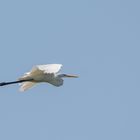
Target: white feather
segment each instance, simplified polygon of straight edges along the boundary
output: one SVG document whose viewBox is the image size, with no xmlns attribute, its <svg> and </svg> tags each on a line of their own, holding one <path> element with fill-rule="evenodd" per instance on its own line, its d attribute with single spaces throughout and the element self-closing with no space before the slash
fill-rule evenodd
<svg viewBox="0 0 140 140">
<path fill-rule="evenodd" d="M 21 84 L 20 91 L 22 92 L 32 87 L 37 83 L 34 82 L 25 82 Z"/>
<path fill-rule="evenodd" d="M 36 84 L 37 83 L 44 82 L 49 83 L 55 86 L 59 86 L 63 85 L 63 79 L 61 79 L 67 76 L 68 77 L 77 77 L 75 76 L 70 76 L 69 74 L 69 76 L 65 74 L 59 74 L 60 71 L 62 67 L 62 64 L 48 64 L 46 65 L 38 65 L 32 68 L 30 72 L 25 73 L 19 80 L 32 80 L 32 82 L 28 82 L 28 81 L 21 84 L 20 91 L 24 91 L 30 88 Z"/>
<path fill-rule="evenodd" d="M 57 73 L 61 70 L 62 66 L 62 64 L 50 64 L 46 65 L 38 65 L 37 68 L 45 73 Z"/>
</svg>

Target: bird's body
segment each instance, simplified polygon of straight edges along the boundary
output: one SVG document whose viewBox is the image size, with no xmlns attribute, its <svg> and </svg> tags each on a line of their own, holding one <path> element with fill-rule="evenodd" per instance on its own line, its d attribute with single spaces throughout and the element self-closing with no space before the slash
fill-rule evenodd
<svg viewBox="0 0 140 140">
<path fill-rule="evenodd" d="M 72 75 L 62 74 L 59 73 L 61 69 L 62 65 L 63 64 L 50 64 L 46 65 L 38 65 L 34 67 L 33 67 L 31 71 L 26 73 L 20 78 L 19 79 L 18 81 L 10 82 L 6 82 L 0 83 L 0 86 L 11 84 L 17 83 L 21 83 L 20 91 L 24 91 L 30 88 L 36 84 L 37 83 L 46 82 L 51 84 L 55 86 L 59 86 L 63 85 L 63 79 L 61 78 L 68 77 L 72 77 L 76 78 L 77 76 Z"/>
</svg>

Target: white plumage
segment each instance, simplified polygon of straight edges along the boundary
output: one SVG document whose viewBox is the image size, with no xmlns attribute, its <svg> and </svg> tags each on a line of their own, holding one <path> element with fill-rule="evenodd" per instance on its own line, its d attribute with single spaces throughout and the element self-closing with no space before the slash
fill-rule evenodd
<svg viewBox="0 0 140 140">
<path fill-rule="evenodd" d="M 61 69 L 62 65 L 63 64 L 50 64 L 46 65 L 38 65 L 32 68 L 30 72 L 25 73 L 21 78 L 18 79 L 20 80 L 9 82 L 2 82 L 1 81 L 0 86 L 10 85 L 11 84 L 21 83 L 20 91 L 24 91 L 30 88 L 36 84 L 38 83 L 45 82 L 53 85 L 58 87 L 59 86 L 63 85 L 63 78 L 67 77 L 72 78 L 76 78 L 79 76 L 65 74 L 61 74 L 59 73 Z"/>
<path fill-rule="evenodd" d="M 36 84 L 37 83 L 42 82 L 46 82 L 51 84 L 55 86 L 59 86 L 63 85 L 63 80 L 62 78 L 66 77 L 70 77 L 77 78 L 77 76 L 64 74 L 59 74 L 60 71 L 62 67 L 62 64 L 50 64 L 46 65 L 38 65 L 34 67 L 33 67 L 31 71 L 26 73 L 20 78 L 18 79 L 21 80 L 30 80 L 31 78 L 31 81 L 26 81 L 21 84 L 20 91 L 24 91 L 30 88 Z"/>
</svg>

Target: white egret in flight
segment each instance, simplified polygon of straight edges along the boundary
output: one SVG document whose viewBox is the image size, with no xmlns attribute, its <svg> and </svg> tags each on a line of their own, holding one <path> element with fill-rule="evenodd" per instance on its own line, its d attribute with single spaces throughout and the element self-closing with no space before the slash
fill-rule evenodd
<svg viewBox="0 0 140 140">
<path fill-rule="evenodd" d="M 20 78 L 16 81 L 10 82 L 4 82 L 0 83 L 0 86 L 3 86 L 11 84 L 20 83 L 21 83 L 20 91 L 24 91 L 30 88 L 36 84 L 38 83 L 45 82 L 46 82 L 58 87 L 59 86 L 63 85 L 63 78 L 67 77 L 71 78 L 75 78 L 79 77 L 75 75 L 61 74 L 59 73 L 61 69 L 62 65 L 63 64 L 49 64 L 47 65 L 38 65 L 34 67 L 33 67 L 31 71 L 26 73 Z"/>
</svg>

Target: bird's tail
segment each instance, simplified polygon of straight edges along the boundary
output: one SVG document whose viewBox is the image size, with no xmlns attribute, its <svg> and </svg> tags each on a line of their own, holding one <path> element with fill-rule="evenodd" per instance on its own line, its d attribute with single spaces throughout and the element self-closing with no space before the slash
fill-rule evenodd
<svg viewBox="0 0 140 140">
<path fill-rule="evenodd" d="M 37 83 L 33 82 L 24 82 L 19 85 L 21 85 L 20 90 L 22 92 L 29 89 L 30 88 L 32 87 Z"/>
</svg>

